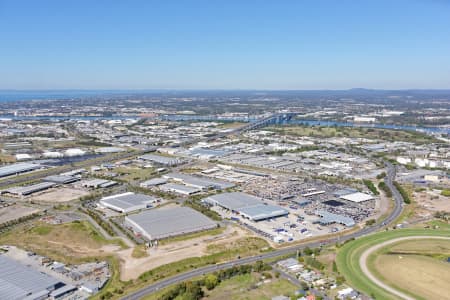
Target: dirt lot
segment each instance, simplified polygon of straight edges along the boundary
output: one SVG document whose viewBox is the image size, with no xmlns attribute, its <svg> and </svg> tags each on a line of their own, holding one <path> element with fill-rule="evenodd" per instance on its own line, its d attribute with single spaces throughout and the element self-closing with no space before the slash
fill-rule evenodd
<svg viewBox="0 0 450 300">
<path fill-rule="evenodd" d="M 75 222 L 58 225 L 49 225 L 41 222 L 37 222 L 33 225 L 27 225 L 19 226 L 8 232 L 0 236 L 0 244 L 9 245 L 14 245 L 27 250 L 35 251 L 40 254 L 51 257 L 54 259 L 72 263 L 76 263 L 90 257 L 100 257 L 118 250 L 122 248 L 118 240 L 107 240 L 100 235 L 89 222 L 83 221 L 81 222 Z M 20 239 L 16 238 L 20 235 Z"/>
<path fill-rule="evenodd" d="M 54 189 L 50 191 L 38 194 L 30 198 L 31 201 L 40 202 L 48 202 L 55 203 L 68 202 L 89 194 L 89 192 L 83 190 L 71 188 L 64 187 L 62 188 Z"/>
<path fill-rule="evenodd" d="M 215 245 L 229 244 L 239 239 L 250 236 L 252 235 L 245 230 L 234 226 L 233 227 L 229 226 L 222 234 L 214 236 L 204 236 L 188 240 L 172 243 L 147 250 L 149 257 L 137 258 L 132 257 L 133 249 L 129 249 L 116 252 L 121 260 L 121 280 L 128 280 L 137 278 L 142 273 L 148 270 L 153 269 L 159 266 L 181 260 L 186 258 L 202 256 L 202 255 L 211 254 L 208 250 L 208 246 Z"/>
<path fill-rule="evenodd" d="M 444 196 L 440 195 L 440 191 L 424 191 L 420 192 L 414 192 L 414 200 L 416 200 L 418 206 L 422 208 L 433 212 L 438 211 L 450 211 L 450 199 Z"/>
<path fill-rule="evenodd" d="M 39 209 L 27 207 L 20 205 L 11 205 L 13 206 L 3 207 L 5 208 L 0 208 L 0 224 L 13 220 L 36 213 L 40 211 Z"/>
</svg>

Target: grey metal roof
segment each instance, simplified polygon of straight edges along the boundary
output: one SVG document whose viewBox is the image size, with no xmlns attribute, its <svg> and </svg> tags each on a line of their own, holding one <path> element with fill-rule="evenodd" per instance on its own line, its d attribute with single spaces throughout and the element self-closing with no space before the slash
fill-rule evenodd
<svg viewBox="0 0 450 300">
<path fill-rule="evenodd" d="M 163 208 L 144 211 L 138 214 L 132 215 L 126 217 L 126 222 L 132 226 L 150 239 L 158 239 L 204 230 L 213 228 L 217 226 L 217 224 L 202 214 L 188 207 L 173 207 L 169 208 Z"/>
<path fill-rule="evenodd" d="M 22 195 L 27 195 L 50 188 L 56 185 L 55 183 L 51 182 L 43 182 L 35 184 L 26 186 L 13 187 L 2 191 L 8 193 Z"/>
<path fill-rule="evenodd" d="M 259 205 L 240 208 L 239 211 L 242 214 L 246 216 L 250 219 L 254 221 L 262 220 L 270 218 L 278 217 L 288 215 L 289 212 L 285 209 L 281 207 L 272 205 L 257 204 Z"/>
<path fill-rule="evenodd" d="M 63 175 L 52 175 L 44 178 L 43 181 L 50 182 L 52 182 L 60 184 L 70 183 L 80 180 L 78 179 L 80 178 L 71 176 Z"/>
<path fill-rule="evenodd" d="M 9 258 L 4 255 L 0 255 L 0 299 L 5 299 L 16 300 L 23 299 L 30 294 L 42 294 L 43 291 L 52 289 L 57 284 L 61 282 L 55 278 L 19 263 Z"/>
<path fill-rule="evenodd" d="M 216 204 L 226 208 L 230 210 L 238 210 L 245 207 L 250 206 L 254 206 L 260 204 L 264 204 L 260 198 L 245 193 L 239 192 L 232 192 L 230 193 L 224 193 L 211 196 L 205 199 L 208 202 L 212 202 Z"/>
<path fill-rule="evenodd" d="M 192 193 L 200 192 L 201 190 L 200 188 L 194 187 L 178 184 L 172 183 L 168 183 L 166 184 L 160 185 L 159 188 L 164 191 L 172 191 L 177 192 L 193 194 Z"/>
<path fill-rule="evenodd" d="M 3 177 L 13 175 L 19 173 L 30 171 L 40 168 L 41 168 L 41 165 L 37 164 L 27 163 L 15 163 L 17 164 L 13 164 L 2 167 L 0 167 L 0 177 Z"/>
<path fill-rule="evenodd" d="M 167 165 L 174 165 L 180 163 L 180 160 L 175 157 L 170 157 L 154 154 L 146 154 L 139 157 L 141 159 L 155 162 L 160 164 Z"/>
<path fill-rule="evenodd" d="M 234 184 L 230 183 L 224 181 L 214 180 L 207 178 L 180 173 L 176 172 L 172 172 L 172 173 L 165 174 L 164 177 L 176 180 L 182 181 L 184 184 L 202 188 L 204 189 L 212 187 L 215 188 L 220 189 L 224 189 L 229 188 L 234 186 Z"/>
<path fill-rule="evenodd" d="M 192 155 L 202 156 L 206 156 L 219 157 L 223 156 L 229 152 L 222 150 L 208 149 L 200 148 L 196 148 L 189 151 Z"/>
<path fill-rule="evenodd" d="M 124 211 L 129 211 L 134 208 L 139 209 L 138 207 L 142 206 L 155 201 L 155 198 L 144 194 L 125 193 L 123 194 L 106 197 L 99 201 L 103 204 L 110 205 L 120 209 Z"/>
<path fill-rule="evenodd" d="M 315 213 L 321 217 L 322 217 L 319 221 L 324 224 L 338 223 L 344 225 L 348 227 L 351 227 L 355 225 L 355 221 L 352 218 L 336 214 L 330 213 L 326 211 L 318 211 Z"/>
<path fill-rule="evenodd" d="M 154 178 L 149 180 L 148 180 L 141 183 L 141 186 L 153 186 L 163 184 L 167 182 L 167 179 L 163 178 Z"/>
</svg>

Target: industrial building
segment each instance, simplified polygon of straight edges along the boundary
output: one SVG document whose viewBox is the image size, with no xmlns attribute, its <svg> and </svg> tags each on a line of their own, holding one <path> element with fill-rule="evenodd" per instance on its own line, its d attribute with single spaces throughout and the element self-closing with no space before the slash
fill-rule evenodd
<svg viewBox="0 0 450 300">
<path fill-rule="evenodd" d="M 228 210 L 235 212 L 252 221 L 257 221 L 279 217 L 288 215 L 289 213 L 287 210 L 279 206 L 271 205 L 266 205 L 260 198 L 241 192 L 233 192 L 231 193 L 225 193 L 211 196 L 203 199 L 204 202 L 227 209 Z"/>
<path fill-rule="evenodd" d="M 14 260 L 9 258 L 4 255 L 0 255 L 0 299 L 17 300 L 24 300 L 22 299 L 30 300 L 47 299 L 51 293 L 65 286 L 65 284 L 55 278 L 26 266 L 19 263 Z"/>
<path fill-rule="evenodd" d="M 170 208 L 162 208 L 149 210 L 136 214 L 125 217 L 125 225 L 133 230 L 137 234 L 141 235 L 149 240 L 157 240 L 180 235 L 216 228 L 217 224 L 202 214 L 188 207 L 172 207 Z"/>
<path fill-rule="evenodd" d="M 167 183 L 168 179 L 164 178 L 155 178 L 148 180 L 141 183 L 140 186 L 146 188 L 152 187 L 160 185 Z"/>
<path fill-rule="evenodd" d="M 177 193 L 183 195 L 191 195 L 202 191 L 200 188 L 183 185 L 174 183 L 165 183 L 167 184 L 160 185 L 159 188 L 161 190 L 167 192 Z"/>
<path fill-rule="evenodd" d="M 206 190 L 212 188 L 220 190 L 223 189 L 234 187 L 234 184 L 223 181 L 209 179 L 207 178 L 174 172 L 163 175 L 164 178 L 169 179 L 180 182 L 187 186 L 198 188 L 202 190 Z"/>
<path fill-rule="evenodd" d="M 181 160 L 177 158 L 173 157 L 169 157 L 155 154 L 146 154 L 139 157 L 141 160 L 150 161 L 161 165 L 168 166 L 173 166 L 177 165 L 181 163 Z"/>
<path fill-rule="evenodd" d="M 44 178 L 43 181 L 48 182 L 52 182 L 58 184 L 66 184 L 75 182 L 81 179 L 79 177 L 63 175 L 52 175 Z"/>
<path fill-rule="evenodd" d="M 7 189 L 4 190 L 0 193 L 8 193 L 17 196 L 25 196 L 30 195 L 34 193 L 48 189 L 56 185 L 55 183 L 51 182 L 42 182 L 36 184 L 25 186 L 14 187 Z"/>
<path fill-rule="evenodd" d="M 127 213 L 141 209 L 149 208 L 156 200 L 155 198 L 147 195 L 141 194 L 137 194 L 130 192 L 121 194 L 115 195 L 102 198 L 99 202 L 99 206 L 102 207 L 111 209 L 117 211 L 121 213 Z"/>
<path fill-rule="evenodd" d="M 358 192 L 354 192 L 356 193 L 347 194 L 339 197 L 342 199 L 349 201 L 358 203 L 370 200 L 373 200 L 374 198 L 372 195 L 364 193 Z"/>
<path fill-rule="evenodd" d="M 348 227 L 351 227 L 355 225 L 355 221 L 352 218 L 327 212 L 328 211 L 317 211 L 316 214 L 322 218 L 316 221 L 322 225 L 328 225 L 336 223 L 339 224 L 344 225 Z"/>
<path fill-rule="evenodd" d="M 0 167 L 0 177 L 4 177 L 18 174 L 35 170 L 41 168 L 42 166 L 38 164 L 28 163 L 15 163 L 17 164 L 13 164 L 2 167 Z"/>
<path fill-rule="evenodd" d="M 87 180 L 82 182 L 81 185 L 88 188 L 105 188 L 113 186 L 118 184 L 117 182 L 103 179 L 94 179 L 90 180 Z"/>
</svg>

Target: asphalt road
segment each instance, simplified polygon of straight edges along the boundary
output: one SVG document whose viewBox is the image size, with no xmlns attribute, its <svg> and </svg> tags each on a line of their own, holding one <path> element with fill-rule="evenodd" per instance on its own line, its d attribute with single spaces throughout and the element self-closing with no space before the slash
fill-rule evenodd
<svg viewBox="0 0 450 300">
<path fill-rule="evenodd" d="M 295 254 L 297 250 L 303 249 L 307 247 L 314 248 L 339 242 L 340 243 L 353 238 L 357 238 L 377 231 L 386 225 L 392 223 L 401 214 L 403 207 L 403 198 L 393 185 L 393 181 L 396 174 L 395 168 L 391 163 L 386 163 L 387 171 L 387 175 L 385 179 L 386 184 L 392 191 L 394 202 L 394 208 L 389 216 L 388 216 L 380 223 L 366 227 L 359 231 L 340 237 L 336 237 L 326 240 L 326 242 L 318 241 L 281 249 L 256 256 L 238 259 L 228 262 L 220 264 L 212 265 L 192 270 L 157 282 L 149 285 L 133 293 L 123 297 L 122 300 L 138 300 L 159 290 L 174 284 L 189 280 L 195 277 L 240 265 L 253 263 L 259 260 L 268 259 L 290 254 Z"/>
</svg>

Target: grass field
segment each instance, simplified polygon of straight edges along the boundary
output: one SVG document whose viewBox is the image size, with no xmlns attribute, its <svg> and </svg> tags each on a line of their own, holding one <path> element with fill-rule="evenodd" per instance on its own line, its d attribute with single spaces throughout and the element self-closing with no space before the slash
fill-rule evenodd
<svg viewBox="0 0 450 300">
<path fill-rule="evenodd" d="M 285 135 L 298 136 L 306 136 L 322 138 L 339 137 L 364 138 L 373 139 L 381 139 L 389 141 L 402 141 L 411 142 L 419 144 L 428 143 L 436 140 L 432 137 L 418 132 L 396 130 L 376 128 L 350 127 L 331 127 L 317 126 L 295 125 L 291 125 L 287 126 L 273 126 L 266 129 L 272 131 Z"/>
<path fill-rule="evenodd" d="M 0 244 L 13 245 L 29 250 L 34 251 L 42 255 L 67 263 L 77 263 L 89 260 L 93 257 L 97 257 L 102 256 L 103 252 L 101 248 L 108 245 L 116 246 L 120 248 L 126 247 L 121 240 L 106 240 L 89 222 L 84 221 L 80 222 L 75 222 L 58 225 L 49 225 L 38 221 L 33 227 L 28 225 L 24 226 L 19 226 L 5 233 L 0 236 Z"/>
<path fill-rule="evenodd" d="M 133 248 L 132 257 L 135 258 L 141 258 L 149 256 L 146 250 L 146 246 L 144 245 L 138 245 Z"/>
<path fill-rule="evenodd" d="M 370 271 L 380 279 L 401 291 L 412 295 L 418 299 L 450 299 L 448 291 L 448 283 L 450 279 L 450 269 L 447 262 L 443 259 L 450 255 L 450 240 L 421 239 L 404 241 L 392 244 L 371 255 L 368 260 Z"/>
<path fill-rule="evenodd" d="M 397 299 L 396 297 L 390 294 L 370 281 L 363 273 L 359 264 L 359 258 L 366 249 L 383 242 L 400 237 L 415 236 L 450 236 L 450 231 L 445 229 L 434 230 L 430 229 L 402 229 L 400 230 L 393 230 L 386 232 L 381 232 L 360 238 L 354 241 L 348 243 L 338 250 L 336 261 L 339 271 L 346 279 L 347 283 L 373 298 L 380 299 Z M 371 259 L 369 259 L 369 264 L 371 263 Z"/>
<path fill-rule="evenodd" d="M 260 300 L 270 300 L 272 297 L 280 295 L 293 295 L 298 288 L 286 280 L 273 277 L 270 282 L 261 284 L 257 287 L 257 283 L 260 282 L 260 274 L 246 274 L 244 275 L 240 275 L 224 281 L 219 284 L 214 290 L 206 293 L 206 299 L 215 300 L 251 300 L 255 299 Z"/>
</svg>

